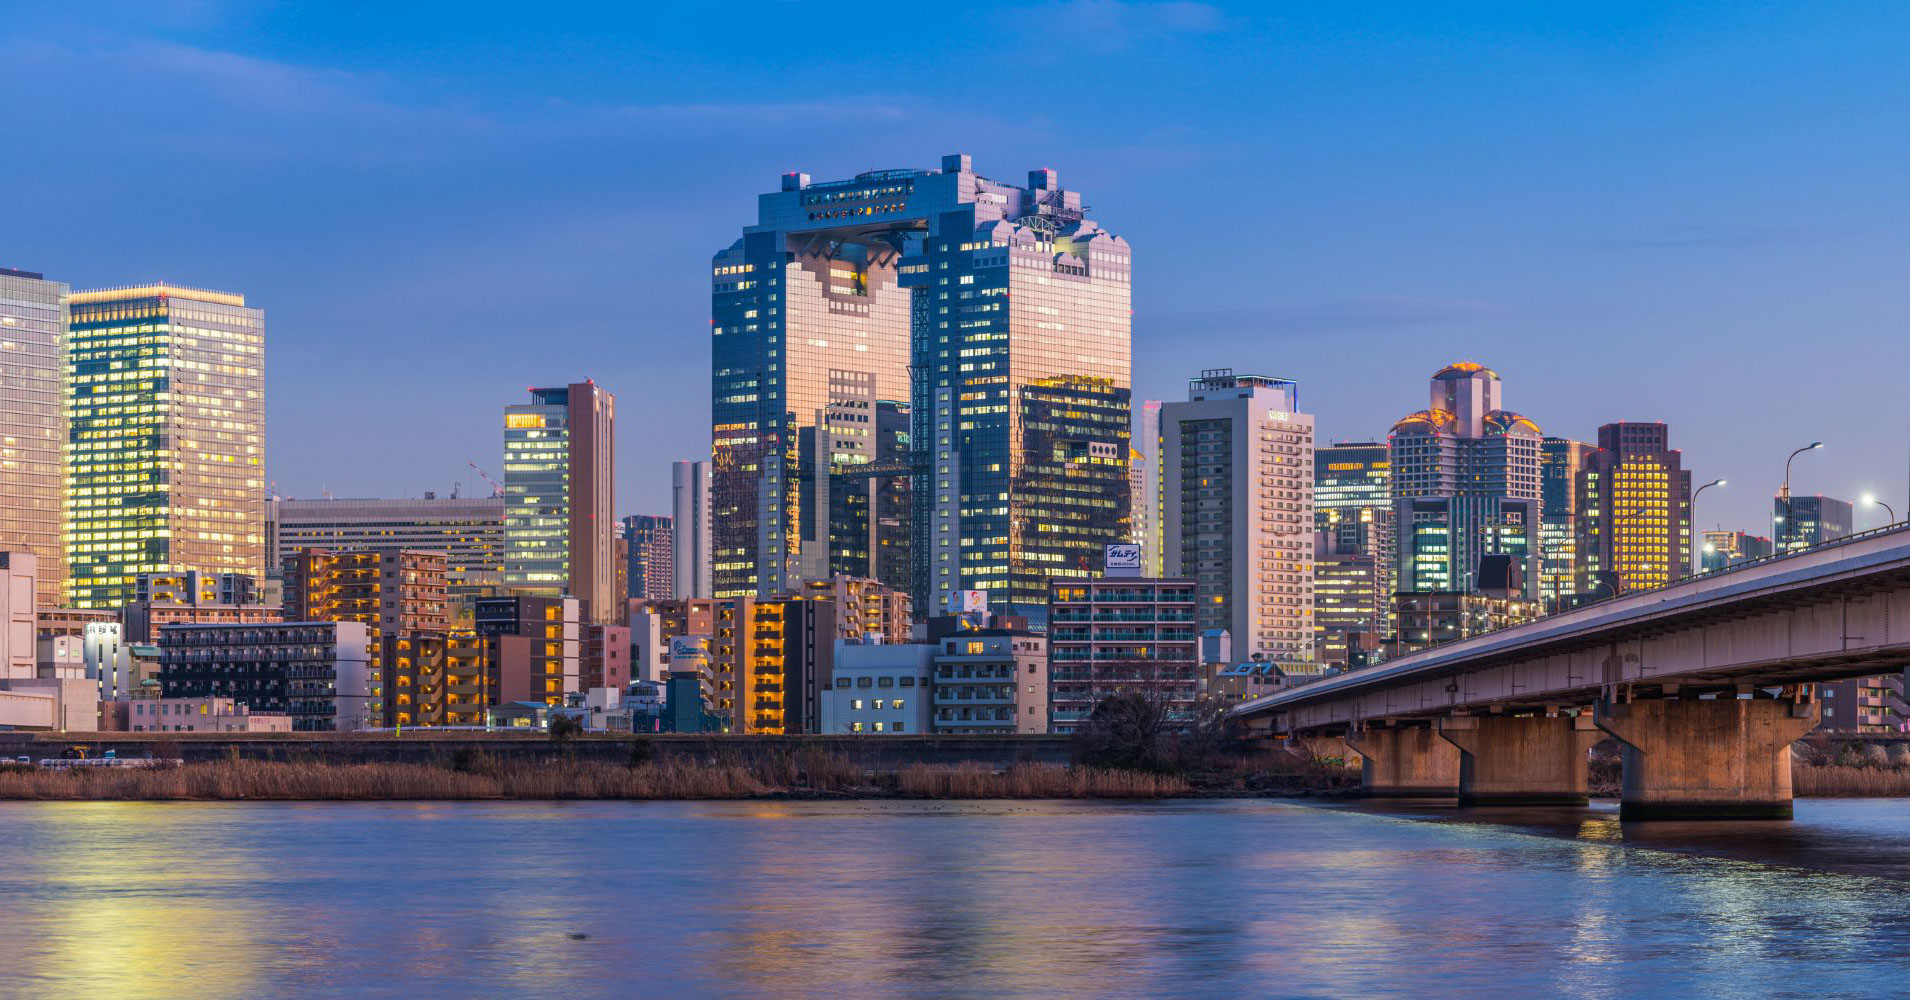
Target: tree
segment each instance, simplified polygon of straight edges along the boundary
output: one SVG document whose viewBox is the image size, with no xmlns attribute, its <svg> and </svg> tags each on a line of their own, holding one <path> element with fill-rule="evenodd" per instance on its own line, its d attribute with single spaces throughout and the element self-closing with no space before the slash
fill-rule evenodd
<svg viewBox="0 0 1910 1000">
<path fill-rule="evenodd" d="M 548 734 L 552 743 L 561 746 L 567 743 L 584 731 L 583 723 L 568 715 L 557 715 L 550 717 L 548 725 Z"/>
<path fill-rule="evenodd" d="M 1088 766 L 1112 769 L 1145 770 L 1159 769 L 1164 765 L 1163 742 L 1170 720 L 1166 702 L 1141 690 L 1127 690 L 1104 696 L 1096 702 L 1086 723 L 1075 735 L 1075 756 L 1079 762 Z"/>
</svg>

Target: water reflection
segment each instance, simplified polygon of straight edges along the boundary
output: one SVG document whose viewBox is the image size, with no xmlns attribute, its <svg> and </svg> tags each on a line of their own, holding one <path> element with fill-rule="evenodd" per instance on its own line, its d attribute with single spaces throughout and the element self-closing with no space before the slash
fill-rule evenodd
<svg viewBox="0 0 1910 1000">
<path fill-rule="evenodd" d="M 0 912 L 7 913 L 0 995 L 168 996 L 776 995 L 801 996 L 1311 995 L 1492 992 L 1589 996 L 1767 992 L 1803 969 L 1811 992 L 1868 992 L 1910 925 L 1910 851 L 1897 842 L 1910 802 L 1800 802 L 1795 823 L 1618 825 L 1613 809 L 1459 810 L 1442 803 L 1399 803 L 1331 808 L 1257 801 L 1125 805 L 1066 803 L 846 803 L 0 804 Z"/>
</svg>

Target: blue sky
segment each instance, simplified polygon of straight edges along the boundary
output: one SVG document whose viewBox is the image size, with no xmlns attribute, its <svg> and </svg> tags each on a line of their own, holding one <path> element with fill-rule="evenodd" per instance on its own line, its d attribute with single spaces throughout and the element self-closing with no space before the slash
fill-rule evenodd
<svg viewBox="0 0 1910 1000">
<path fill-rule="evenodd" d="M 0 181 L 9 193 L 0 260 L 85 287 L 157 279 L 242 291 L 268 311 L 269 474 L 284 495 L 412 495 L 474 481 L 465 462 L 498 463 L 498 409 L 529 386 L 592 377 L 619 395 L 620 509 L 663 510 L 670 462 L 708 448 L 708 259 L 753 218 L 754 198 L 790 169 L 830 177 L 972 153 L 979 170 L 1008 180 L 1049 165 L 1134 247 L 1136 396 L 1178 399 L 1197 368 L 1226 366 L 1296 377 L 1324 439 L 1377 436 L 1423 400 L 1425 376 L 1455 358 L 1487 362 L 1506 378 L 1506 402 L 1551 432 L 1588 439 L 1609 419 L 1666 420 L 1696 477 L 1732 480 L 1705 496 L 1699 522 L 1763 531 L 1786 452 L 1817 438 L 1830 447 L 1798 461 L 1794 488 L 1849 497 L 1873 489 L 1907 514 L 1906 162 L 1910 143 L 1910 7 L 1859 3 L 1122 3 L 1115 0 L 891 5 L 782 0 L 633 5 L 160 3 L 0 5 L 0 88 L 10 95 Z"/>
</svg>

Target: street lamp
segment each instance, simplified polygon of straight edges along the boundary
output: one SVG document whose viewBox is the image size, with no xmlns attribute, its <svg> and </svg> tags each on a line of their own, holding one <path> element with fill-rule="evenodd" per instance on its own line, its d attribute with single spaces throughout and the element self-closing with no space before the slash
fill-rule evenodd
<svg viewBox="0 0 1910 1000">
<path fill-rule="evenodd" d="M 1701 485 L 1692 495 L 1688 514 L 1691 525 L 1695 527 L 1698 522 L 1696 516 L 1696 508 L 1698 499 L 1704 491 L 1713 487 L 1723 486 L 1727 485 L 1727 480 L 1722 477 L 1711 482 Z M 1687 567 L 1687 577 L 1695 568 L 1688 560 Z"/>
<path fill-rule="evenodd" d="M 1865 504 L 1875 504 L 1884 508 L 1889 518 L 1888 524 L 1895 524 L 1896 520 L 1893 509 L 1885 502 L 1871 494 L 1866 494 L 1861 497 L 1861 501 Z"/>
<path fill-rule="evenodd" d="M 1824 444 L 1820 441 L 1815 441 L 1792 452 L 1787 458 L 1784 477 L 1779 498 L 1783 506 L 1783 513 L 1777 516 L 1779 543 L 1780 548 L 1788 549 L 1783 540 L 1784 532 L 1789 531 L 1791 526 L 1790 485 L 1791 465 L 1795 457 L 1806 452 L 1822 448 Z"/>
</svg>

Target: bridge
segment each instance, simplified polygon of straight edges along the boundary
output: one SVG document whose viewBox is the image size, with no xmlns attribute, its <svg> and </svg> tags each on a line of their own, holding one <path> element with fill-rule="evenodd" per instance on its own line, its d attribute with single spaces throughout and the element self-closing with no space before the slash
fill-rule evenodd
<svg viewBox="0 0 1910 1000">
<path fill-rule="evenodd" d="M 1619 597 L 1421 651 L 1245 702 L 1232 715 L 1328 753 L 1351 748 L 1363 758 L 1364 785 L 1370 795 L 1457 797 L 1461 804 L 1583 804 L 1587 798 L 1586 753 L 1605 734 L 1622 745 L 1621 818 L 1788 818 L 1791 814 L 1790 744 L 1816 727 L 1819 682 L 1900 671 L 1910 662 L 1910 525 L 1906 523 Z"/>
</svg>

